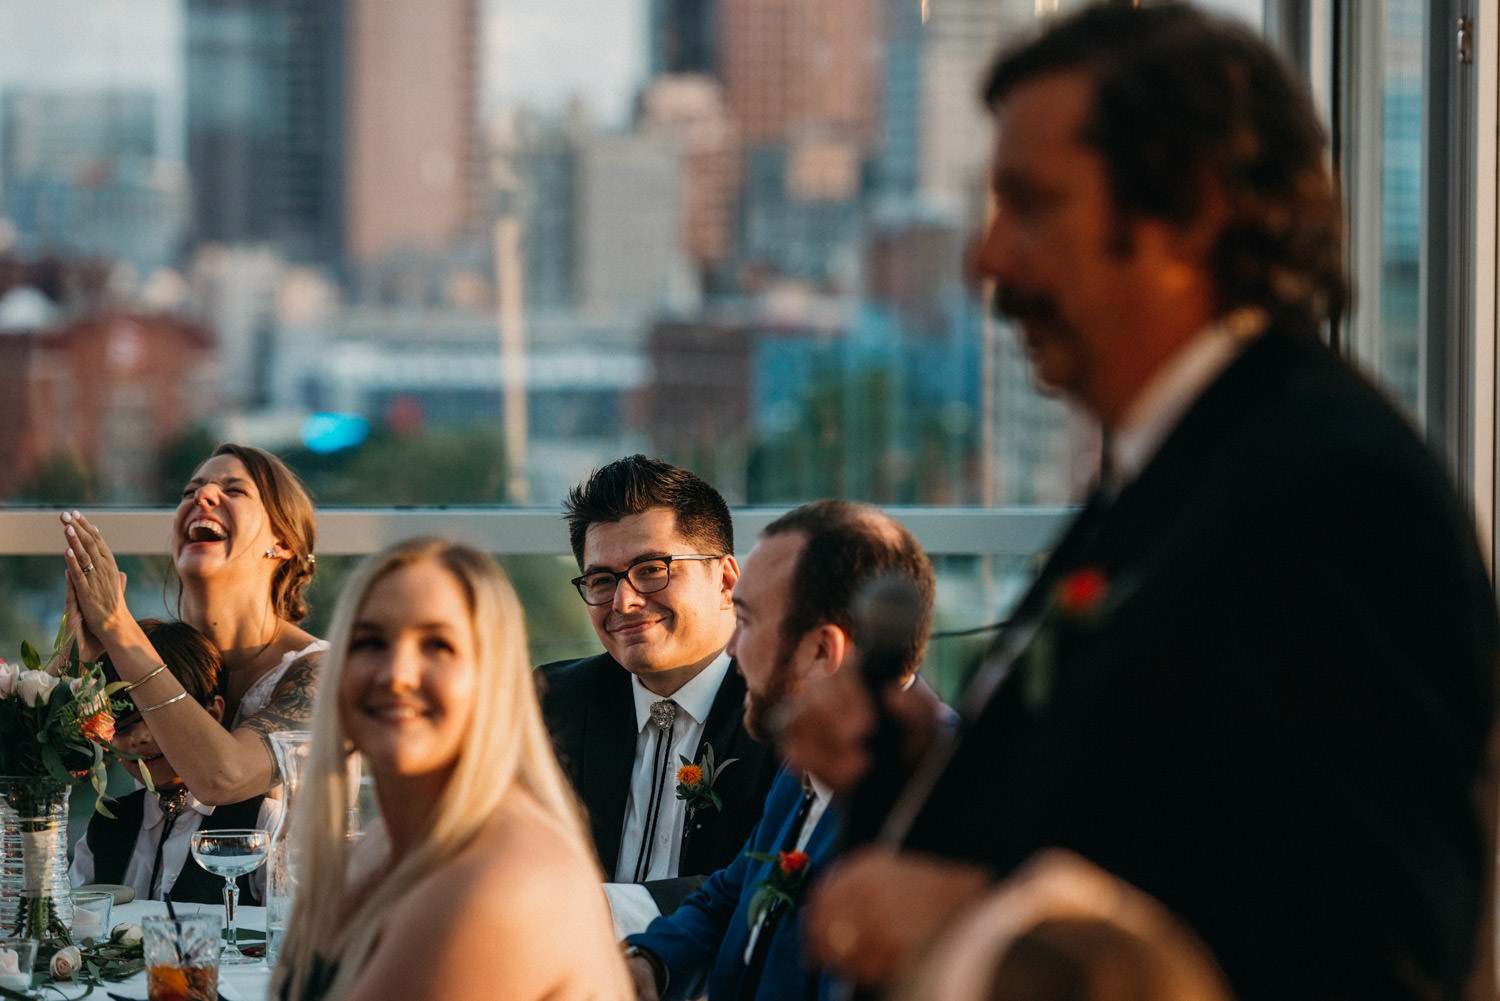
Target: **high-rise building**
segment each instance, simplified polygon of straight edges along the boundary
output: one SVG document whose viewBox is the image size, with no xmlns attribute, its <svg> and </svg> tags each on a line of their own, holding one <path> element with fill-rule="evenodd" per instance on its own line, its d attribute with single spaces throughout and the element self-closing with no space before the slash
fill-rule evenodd
<svg viewBox="0 0 1500 1001">
<path fill-rule="evenodd" d="M 289 260 L 324 262 L 338 269 L 344 240 L 344 139 L 346 52 L 343 3 L 326 0 L 187 0 L 185 7 L 188 163 L 194 194 L 192 243 L 267 244 Z"/>
<path fill-rule="evenodd" d="M 407 254 L 442 255 L 477 224 L 478 0 L 186 0 L 188 164 L 195 192 L 195 243 L 266 244 L 290 261 L 321 263 L 345 277 L 356 267 Z"/>
<path fill-rule="evenodd" d="M 920 99 L 915 110 L 920 129 L 918 184 L 924 203 L 951 218 L 967 221 L 980 218 L 985 175 L 990 149 L 991 122 L 980 100 L 980 88 L 989 65 L 1002 42 L 1036 26 L 1035 11 L 1031 3 L 997 3 L 992 0 L 929 0 L 928 15 L 921 32 Z"/>
<path fill-rule="evenodd" d="M 808 129 L 833 130 L 872 143 L 879 127 L 881 6 L 868 0 L 723 0 L 719 5 L 719 75 L 725 86 L 728 105 L 748 147 L 776 141 Z"/>
<path fill-rule="evenodd" d="M 725 260 L 732 245 L 734 204 L 739 175 L 739 143 L 734 125 L 727 113 L 720 84 L 703 74 L 675 74 L 654 78 L 641 98 L 640 129 L 668 136 L 675 140 L 683 166 L 684 229 L 681 240 L 692 262 L 706 276 Z"/>
<path fill-rule="evenodd" d="M 23 255 L 57 254 L 123 261 L 142 276 L 175 261 L 186 212 L 186 189 L 179 166 L 161 161 L 158 133 L 159 99 L 151 90 L 105 88 L 73 91 L 14 89 L 0 95 L 0 215 L 7 219 L 12 248 Z"/>
<path fill-rule="evenodd" d="M 700 289 L 693 278 L 682 243 L 681 161 L 675 144 L 669 136 L 640 133 L 614 136 L 596 135 L 579 152 L 577 187 L 578 305 L 587 318 L 630 323 L 697 310 Z"/>
<path fill-rule="evenodd" d="M 714 75 L 718 68 L 717 47 L 717 0 L 650 0 L 648 15 L 648 69 L 651 77 L 669 74 L 694 73 Z"/>
<path fill-rule="evenodd" d="M 466 233 L 479 228 L 478 180 L 480 157 L 478 133 L 478 0 L 348 0 L 348 37 L 347 254 L 355 266 L 398 256 L 444 254 Z"/>
</svg>

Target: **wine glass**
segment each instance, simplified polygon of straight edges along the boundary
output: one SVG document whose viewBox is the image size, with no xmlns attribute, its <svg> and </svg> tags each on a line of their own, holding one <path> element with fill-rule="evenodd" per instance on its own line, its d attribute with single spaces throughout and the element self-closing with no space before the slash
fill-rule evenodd
<svg viewBox="0 0 1500 1001">
<path fill-rule="evenodd" d="M 255 963 L 256 959 L 245 955 L 237 948 L 235 914 L 238 892 L 236 879 L 264 864 L 269 853 L 271 833 L 264 829 L 198 830 L 190 838 L 192 855 L 205 870 L 225 878 L 224 897 L 227 940 L 220 957 L 220 965 Z"/>
</svg>

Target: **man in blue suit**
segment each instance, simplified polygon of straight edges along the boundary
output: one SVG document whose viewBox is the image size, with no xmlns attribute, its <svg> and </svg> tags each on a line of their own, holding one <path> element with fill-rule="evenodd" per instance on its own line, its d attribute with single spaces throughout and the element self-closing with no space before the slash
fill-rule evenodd
<svg viewBox="0 0 1500 1001">
<path fill-rule="evenodd" d="M 737 623 L 727 648 L 746 684 L 744 728 L 759 741 L 772 736 L 788 699 L 810 679 L 831 676 L 871 649 L 865 621 L 856 615 L 856 598 L 875 581 L 894 576 L 910 587 L 918 612 L 891 648 L 880 651 L 903 682 L 912 679 L 925 651 L 934 589 L 934 571 L 912 534 L 877 508 L 827 499 L 797 508 L 768 525 L 745 562 L 733 595 Z M 686 999 L 706 995 L 712 1001 L 819 998 L 820 973 L 804 963 L 799 925 L 802 890 L 827 865 L 838 846 L 840 818 L 830 804 L 830 790 L 814 776 L 782 770 L 775 779 L 759 823 L 740 855 L 672 913 L 625 941 L 640 999 Z"/>
</svg>

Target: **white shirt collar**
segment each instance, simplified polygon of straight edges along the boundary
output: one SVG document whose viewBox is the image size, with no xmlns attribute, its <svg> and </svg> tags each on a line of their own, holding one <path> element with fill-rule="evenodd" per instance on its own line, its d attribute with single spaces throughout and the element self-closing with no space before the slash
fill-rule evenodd
<svg viewBox="0 0 1500 1001">
<path fill-rule="evenodd" d="M 832 787 L 826 784 L 815 775 L 809 772 L 805 776 L 813 790 L 816 804 L 825 804 L 831 799 L 832 793 Z"/>
<path fill-rule="evenodd" d="M 1121 421 L 1112 431 L 1109 441 L 1110 486 L 1116 490 L 1137 477 L 1190 406 L 1264 328 L 1266 319 L 1262 311 L 1242 308 L 1228 314 L 1195 335 L 1162 365 L 1128 407 Z"/>
<path fill-rule="evenodd" d="M 153 828 L 161 824 L 165 816 L 155 795 L 149 789 L 145 794 L 142 809 L 142 827 Z M 183 816 L 189 811 L 194 811 L 206 817 L 212 815 L 215 810 L 215 806 L 202 803 L 189 791 L 186 798 L 184 812 L 177 816 Z"/>
<path fill-rule="evenodd" d="M 705 722 L 729 667 L 730 659 L 722 650 L 706 667 L 669 697 L 677 704 L 679 712 L 685 713 L 700 725 Z M 663 697 L 652 692 L 643 685 L 639 676 L 632 676 L 632 688 L 639 731 L 644 730 L 650 721 L 650 708 L 653 703 L 662 701 Z"/>
</svg>

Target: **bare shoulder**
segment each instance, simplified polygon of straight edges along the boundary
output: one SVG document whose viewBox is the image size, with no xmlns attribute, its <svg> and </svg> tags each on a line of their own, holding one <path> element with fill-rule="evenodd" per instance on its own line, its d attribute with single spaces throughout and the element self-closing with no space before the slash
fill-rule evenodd
<svg viewBox="0 0 1500 1001">
<path fill-rule="evenodd" d="M 513 801 L 497 811 L 460 855 L 414 887 L 386 921 L 380 953 L 360 984 L 371 990 L 355 990 L 357 1001 L 386 996 L 374 988 L 400 990 L 391 996 L 453 999 L 482 998 L 626 999 L 631 993 L 597 876 L 589 858 L 528 797 L 512 796 Z M 411 969 L 426 969 L 421 984 L 408 983 Z M 526 955 L 525 964 L 501 960 Z"/>
<path fill-rule="evenodd" d="M 538 912 L 552 906 L 568 907 L 579 893 L 603 898 L 593 860 L 576 839 L 568 837 L 560 825 L 527 796 L 514 796 L 494 814 L 475 840 L 455 861 L 445 879 L 455 884 L 444 891 L 451 892 L 467 887 L 484 896 L 497 911 L 512 909 L 533 921 Z M 497 887 L 505 887 L 505 894 L 492 893 Z M 503 919 L 504 913 L 492 913 L 491 918 Z"/>
</svg>

